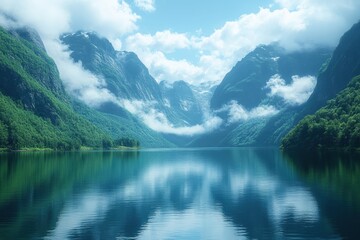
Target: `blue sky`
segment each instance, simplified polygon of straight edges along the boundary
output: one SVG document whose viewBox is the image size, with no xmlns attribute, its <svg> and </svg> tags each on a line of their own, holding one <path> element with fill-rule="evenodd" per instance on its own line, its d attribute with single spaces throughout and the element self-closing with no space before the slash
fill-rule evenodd
<svg viewBox="0 0 360 240">
<path fill-rule="evenodd" d="M 359 0 L 346 0 L 342 1 L 332 0 L 327 1 L 319 0 L 248 0 L 208 1 L 200 0 L 196 1 L 186 0 L 135 0 L 130 2 L 133 9 L 140 17 L 137 21 L 137 30 L 122 40 L 121 49 L 132 51 L 136 52 L 158 81 L 165 80 L 169 81 L 184 80 L 194 84 L 201 82 L 209 82 L 216 83 L 220 82 L 229 70 L 250 51 L 260 44 L 269 44 L 277 42 L 289 51 L 306 50 L 317 47 L 335 47 L 341 35 L 360 18 L 360 14 L 356 9 L 360 8 Z M 139 2 L 151 4 L 151 9 L 141 7 Z"/>
<path fill-rule="evenodd" d="M 61 34 L 79 30 L 94 31 L 110 40 L 116 49 L 135 52 L 148 68 L 152 76 L 158 81 L 164 80 L 169 81 L 184 80 L 193 84 L 205 82 L 216 84 L 220 82 L 231 68 L 248 53 L 261 44 L 270 44 L 276 42 L 289 51 L 302 51 L 318 47 L 335 47 L 343 33 L 360 19 L 360 0 L 229 0 L 225 1 L 205 0 L 23 0 L 19 1 L 9 0 L 0 0 L 0 11 L 13 16 L 18 20 L 17 24 L 31 26 L 39 32 L 51 57 L 58 63 L 63 63 L 64 57 L 62 53 L 66 51 L 66 46 L 61 46 L 58 39 Z M 0 24 L 4 26 L 13 24 L 0 16 Z"/>
<path fill-rule="evenodd" d="M 141 20 L 138 21 L 139 31 L 145 33 L 154 33 L 166 29 L 170 29 L 177 32 L 184 32 L 196 34 L 200 29 L 203 34 L 211 34 L 216 29 L 222 27 L 225 22 L 233 20 L 244 14 L 257 12 L 260 7 L 267 7 L 273 2 L 269 0 L 228 0 L 224 1 L 212 0 L 208 1 L 198 0 L 157 0 L 154 3 L 155 10 L 150 12 L 142 11 L 138 11 L 141 16 Z M 135 2 L 131 2 L 134 7 L 136 7 Z"/>
</svg>

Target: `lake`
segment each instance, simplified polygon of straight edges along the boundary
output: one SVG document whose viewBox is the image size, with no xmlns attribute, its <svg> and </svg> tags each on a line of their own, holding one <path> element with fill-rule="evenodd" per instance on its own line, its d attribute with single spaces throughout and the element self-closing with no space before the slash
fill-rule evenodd
<svg viewBox="0 0 360 240">
<path fill-rule="evenodd" d="M 336 153 L 285 154 L 277 149 L 267 148 L 211 148 L 209 149 L 154 149 L 124 152 L 108 151 L 50 153 L 4 153 L 0 155 L 0 239 L 111 239 L 118 240 L 141 239 L 319 239 L 360 239 L 360 155 Z"/>
</svg>

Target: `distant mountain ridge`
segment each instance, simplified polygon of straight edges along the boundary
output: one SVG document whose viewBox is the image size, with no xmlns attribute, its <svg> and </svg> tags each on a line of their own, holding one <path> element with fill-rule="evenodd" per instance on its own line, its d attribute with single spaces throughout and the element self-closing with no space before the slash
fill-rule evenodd
<svg viewBox="0 0 360 240">
<path fill-rule="evenodd" d="M 172 86 L 168 87 L 165 83 L 159 85 L 156 81 L 150 74 L 148 70 L 134 52 L 116 51 L 108 40 L 99 36 L 93 32 L 87 32 L 79 31 L 71 34 L 66 34 L 61 37 L 61 41 L 67 45 L 75 62 L 81 62 L 83 67 L 94 74 L 103 78 L 106 83 L 106 88 L 115 96 L 121 99 L 126 99 L 131 101 L 138 100 L 151 105 L 154 110 L 164 114 L 171 123 L 175 126 L 188 126 L 202 122 L 202 110 L 199 108 L 197 100 L 194 96 L 191 88 L 183 81 L 175 82 Z M 105 112 L 114 114 L 117 111 L 121 112 L 113 103 L 105 103 L 99 109 Z"/>
</svg>

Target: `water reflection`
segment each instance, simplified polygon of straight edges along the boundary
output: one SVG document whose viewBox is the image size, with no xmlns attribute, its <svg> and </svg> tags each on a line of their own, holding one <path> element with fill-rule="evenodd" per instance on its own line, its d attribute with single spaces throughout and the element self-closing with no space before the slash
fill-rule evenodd
<svg viewBox="0 0 360 240">
<path fill-rule="evenodd" d="M 333 196 L 331 192 L 325 191 L 327 202 L 323 202 L 323 189 L 317 189 L 313 183 L 309 182 L 291 156 L 284 156 L 276 149 L 212 149 L 166 150 L 130 152 L 43 153 L 1 155 L 0 163 L 0 212 L 4 213 L 0 218 L 0 231 L 5 239 L 200 239 L 297 239 L 301 238 L 334 239 L 354 236 L 339 230 L 328 209 L 324 208 L 327 203 L 336 205 L 340 211 L 344 209 L 343 203 Z"/>
<path fill-rule="evenodd" d="M 284 156 L 289 164 L 306 182 L 311 188 L 314 196 L 318 201 L 320 211 L 324 213 L 335 230 L 341 235 L 343 239 L 358 239 L 360 235 L 360 217 L 360 153 L 357 152 L 321 151 L 317 152 L 309 153 L 290 152 Z"/>
</svg>

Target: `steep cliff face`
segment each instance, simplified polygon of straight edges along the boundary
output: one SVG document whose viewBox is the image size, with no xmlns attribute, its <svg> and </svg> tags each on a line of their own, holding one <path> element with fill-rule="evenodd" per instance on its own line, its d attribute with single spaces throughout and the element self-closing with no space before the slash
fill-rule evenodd
<svg viewBox="0 0 360 240">
<path fill-rule="evenodd" d="M 306 111 L 312 112 L 325 104 L 329 99 L 334 98 L 336 94 L 337 94 L 346 87 L 352 78 L 360 74 L 360 22 L 352 27 L 349 31 L 344 34 L 335 50 L 331 59 L 322 71 L 318 78 L 317 86 L 305 106 Z"/>
<path fill-rule="evenodd" d="M 162 102 L 162 98 L 159 86 L 152 76 L 149 73 L 147 69 L 134 52 L 116 51 L 107 39 L 99 37 L 96 33 L 90 32 L 79 32 L 64 35 L 60 38 L 64 44 L 68 45 L 71 55 L 75 62 L 81 62 L 84 68 L 103 78 L 106 83 L 107 87 L 115 96 L 128 99 L 135 99 L 145 101 L 154 101 Z"/>
</svg>

